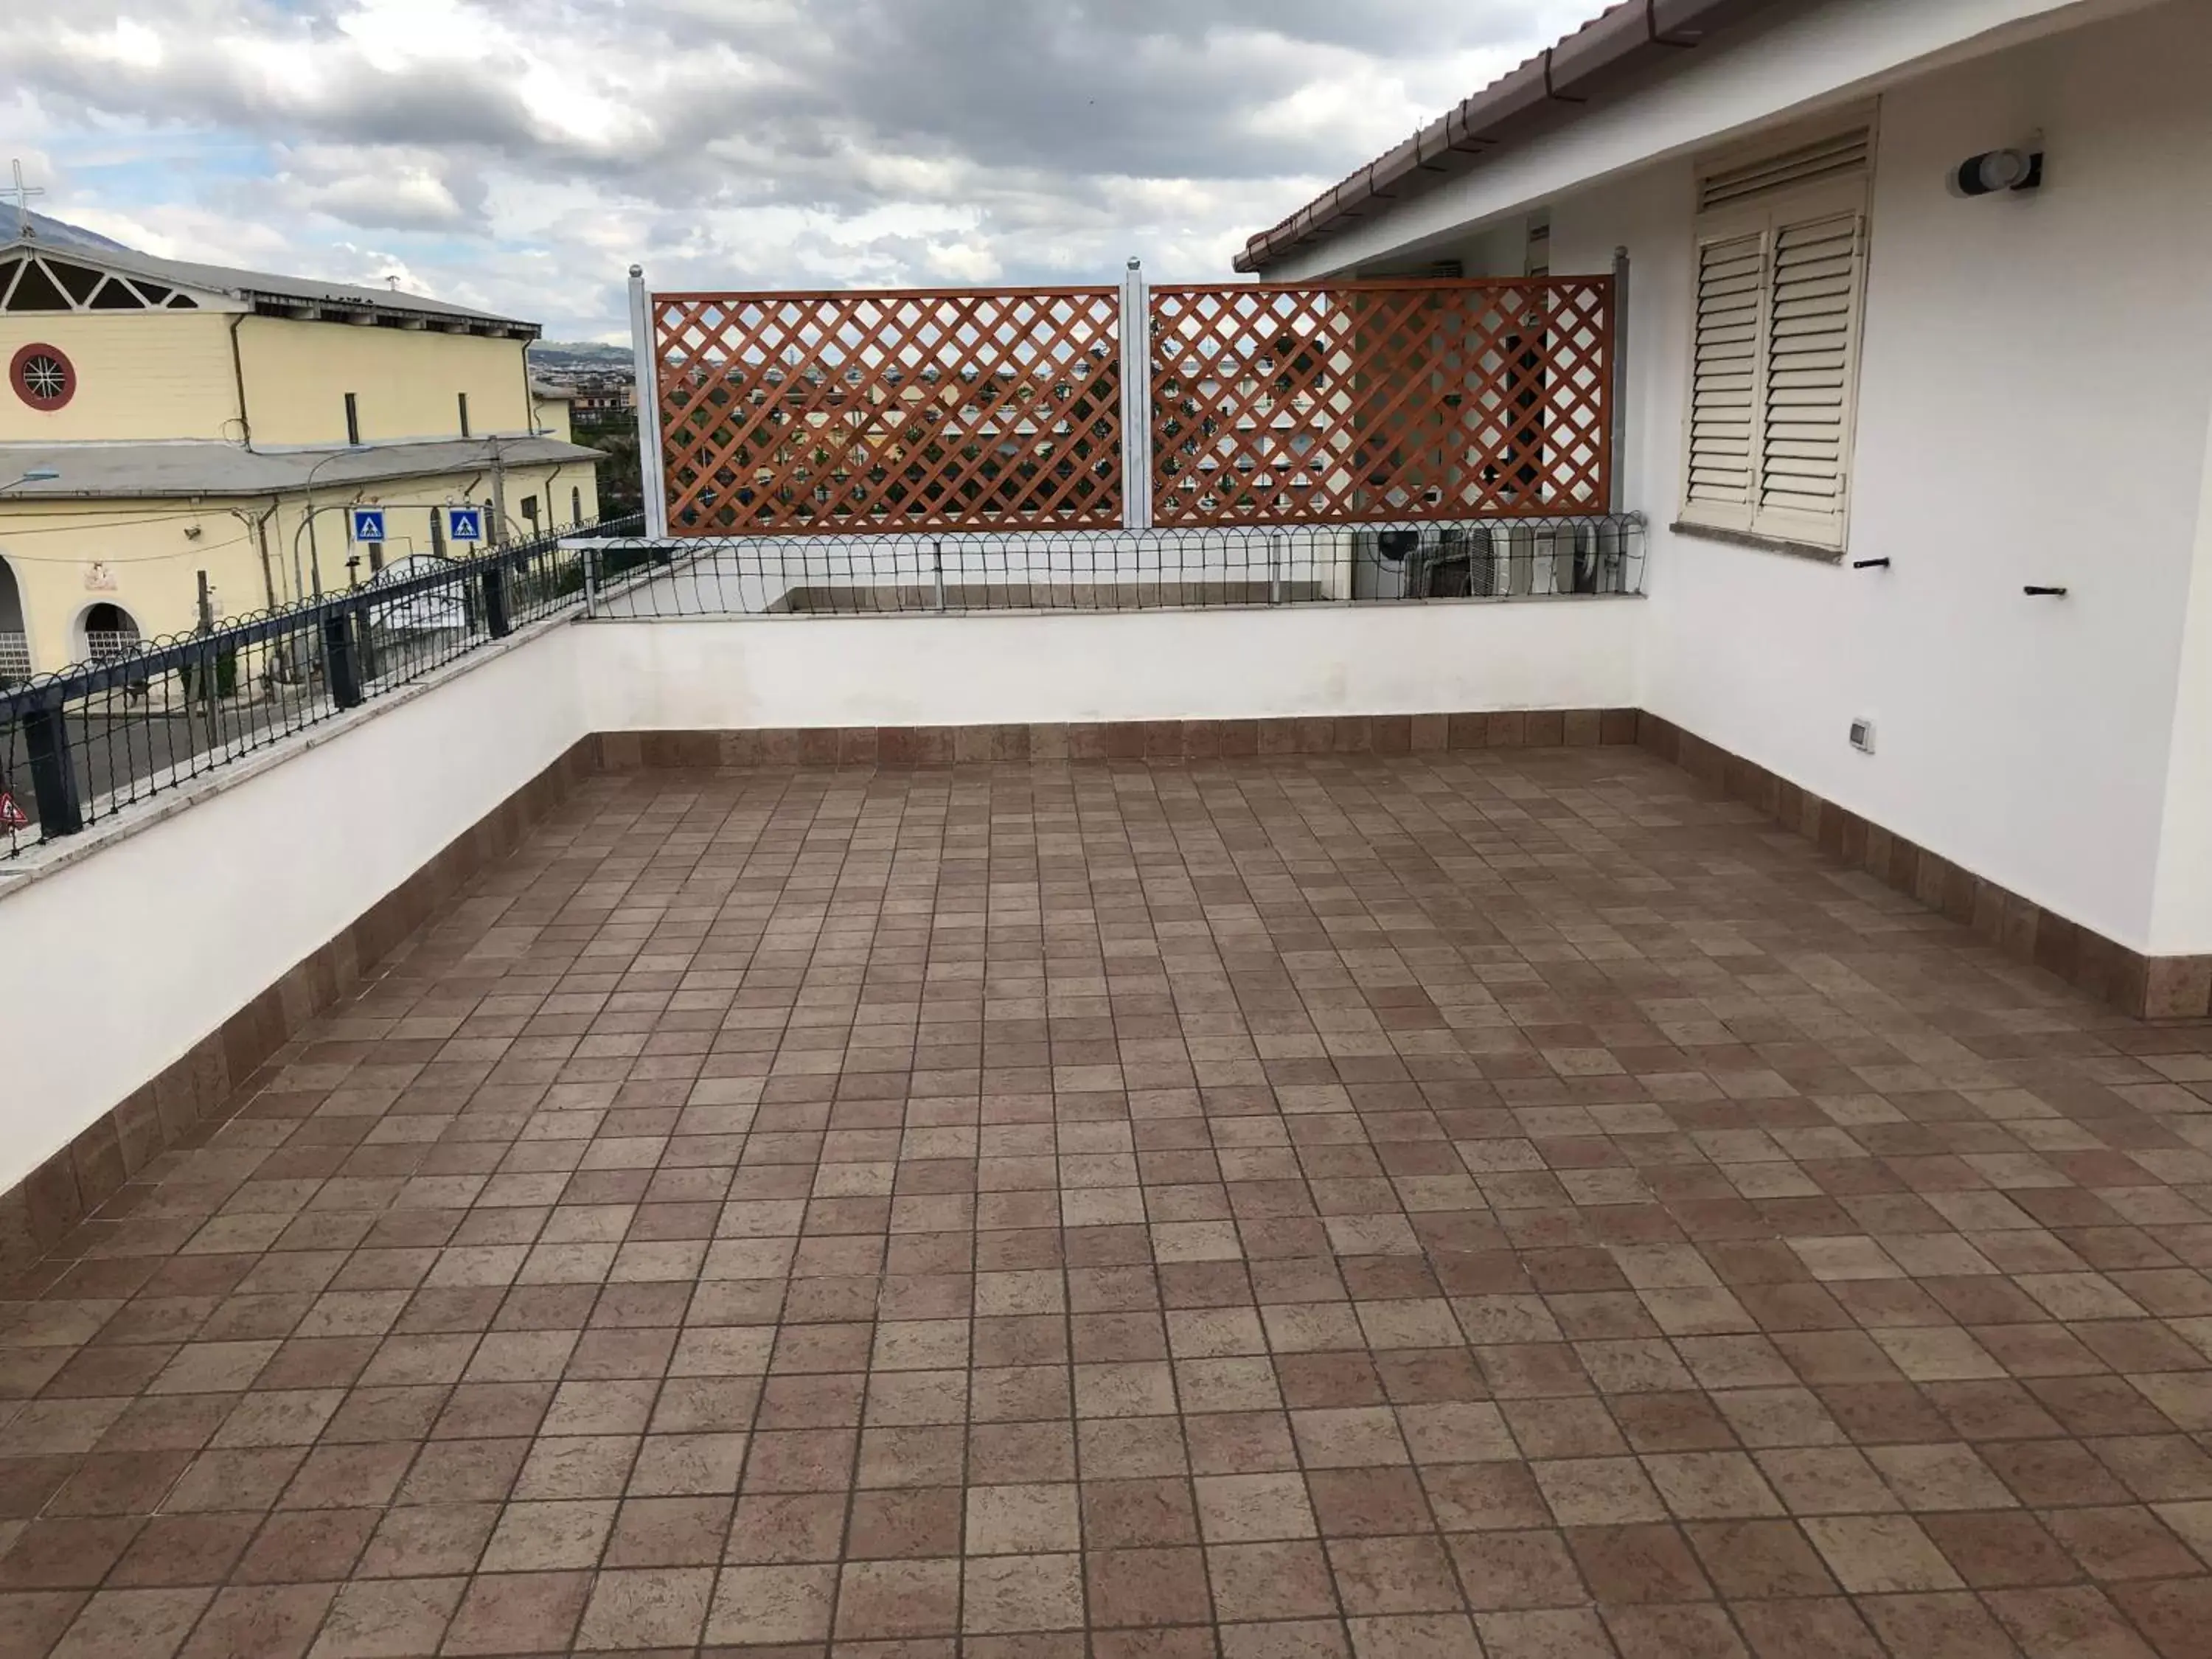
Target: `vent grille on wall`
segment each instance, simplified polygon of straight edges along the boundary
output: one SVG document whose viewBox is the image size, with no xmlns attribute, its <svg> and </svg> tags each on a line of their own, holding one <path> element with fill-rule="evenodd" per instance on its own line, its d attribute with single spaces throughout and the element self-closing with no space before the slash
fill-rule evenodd
<svg viewBox="0 0 2212 1659">
<path fill-rule="evenodd" d="M 1702 213 L 1753 201 L 1778 191 L 1864 173 L 1871 157 L 1871 129 L 1863 125 L 1778 153 L 1768 153 L 1752 161 L 1706 171 L 1699 179 L 1698 210 Z"/>
</svg>

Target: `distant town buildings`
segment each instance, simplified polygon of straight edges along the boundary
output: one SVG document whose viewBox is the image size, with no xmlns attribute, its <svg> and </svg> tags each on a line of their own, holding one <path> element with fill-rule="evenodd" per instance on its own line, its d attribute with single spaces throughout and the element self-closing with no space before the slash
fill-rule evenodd
<svg viewBox="0 0 2212 1659">
<path fill-rule="evenodd" d="M 578 377 L 569 386 L 571 417 L 577 429 L 594 431 L 626 425 L 635 421 L 636 399 L 634 377 L 627 373 L 611 373 Z"/>
<path fill-rule="evenodd" d="M 203 576 L 216 620 L 271 608 L 363 580 L 389 559 L 450 553 L 438 517 L 447 505 L 481 504 L 492 539 L 513 538 L 597 520 L 596 451 L 573 441 L 571 412 L 580 388 L 533 373 L 526 356 L 539 326 L 404 293 L 191 264 L 40 236 L 35 228 L 0 248 L 0 680 L 128 650 L 140 638 L 191 631 L 201 620 Z M 349 545 L 350 507 L 384 507 L 385 542 Z"/>
<path fill-rule="evenodd" d="M 598 432 L 635 426 L 636 402 L 634 370 L 628 349 L 591 343 L 538 343 L 530 349 L 532 377 L 543 386 L 556 390 L 568 399 L 574 429 L 584 432 Z"/>
</svg>

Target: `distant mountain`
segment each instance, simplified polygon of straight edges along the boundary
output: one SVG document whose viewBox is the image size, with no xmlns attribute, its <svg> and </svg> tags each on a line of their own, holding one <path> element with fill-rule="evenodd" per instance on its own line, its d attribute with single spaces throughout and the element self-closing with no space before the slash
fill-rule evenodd
<svg viewBox="0 0 2212 1659">
<path fill-rule="evenodd" d="M 529 347 L 529 362 L 537 370 L 605 371 L 629 368 L 632 364 L 632 354 L 629 347 L 592 342 L 558 342 L 537 341 Z"/>
<path fill-rule="evenodd" d="M 53 245 L 73 246 L 108 252 L 133 252 L 125 244 L 58 219 L 30 210 L 27 216 L 38 240 Z M 0 219 L 4 229 L 0 234 L 12 238 L 16 226 L 11 215 Z M 0 207 L 0 216 L 7 210 Z"/>
</svg>

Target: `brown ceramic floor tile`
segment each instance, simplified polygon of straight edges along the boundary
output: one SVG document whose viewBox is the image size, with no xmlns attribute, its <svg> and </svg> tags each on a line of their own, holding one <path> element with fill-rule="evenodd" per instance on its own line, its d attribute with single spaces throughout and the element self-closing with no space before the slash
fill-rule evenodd
<svg viewBox="0 0 2212 1659">
<path fill-rule="evenodd" d="M 596 778 L 245 1085 L 229 1115 L 161 1157 L 0 1297 L 0 1652 L 282 1659 L 750 1650 L 815 1658 L 892 1643 L 904 1659 L 1762 1659 L 2198 1653 L 2212 1592 L 2212 1030 L 2120 1020 L 1632 750 L 643 775 Z"/>
</svg>

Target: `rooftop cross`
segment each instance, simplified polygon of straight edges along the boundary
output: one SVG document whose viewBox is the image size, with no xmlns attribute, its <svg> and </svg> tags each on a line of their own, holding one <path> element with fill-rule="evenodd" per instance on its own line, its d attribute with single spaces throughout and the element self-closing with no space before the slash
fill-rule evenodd
<svg viewBox="0 0 2212 1659">
<path fill-rule="evenodd" d="M 16 234 L 19 238 L 29 238 L 34 234 L 29 218 L 29 198 L 45 195 L 44 188 L 26 185 L 24 179 L 22 165 L 19 158 L 12 161 L 13 185 L 9 193 L 14 198 L 16 212 Z"/>
</svg>

